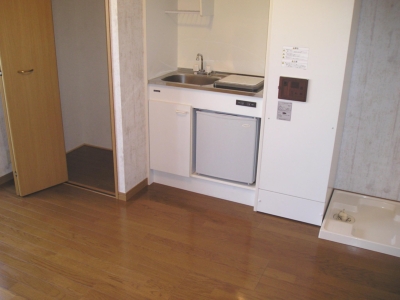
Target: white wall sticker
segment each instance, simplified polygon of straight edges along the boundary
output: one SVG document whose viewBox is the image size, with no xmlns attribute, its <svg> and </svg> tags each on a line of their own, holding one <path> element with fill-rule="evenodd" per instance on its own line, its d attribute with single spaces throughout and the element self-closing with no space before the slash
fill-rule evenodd
<svg viewBox="0 0 400 300">
<path fill-rule="evenodd" d="M 282 101 L 278 101 L 277 119 L 280 120 L 291 121 L 292 105 L 292 103 Z"/>
<path fill-rule="evenodd" d="M 293 47 L 289 47 L 285 46 L 283 47 L 282 58 L 282 67 L 294 68 L 303 70 L 307 70 L 308 63 L 309 49 L 310 48 Z"/>
</svg>

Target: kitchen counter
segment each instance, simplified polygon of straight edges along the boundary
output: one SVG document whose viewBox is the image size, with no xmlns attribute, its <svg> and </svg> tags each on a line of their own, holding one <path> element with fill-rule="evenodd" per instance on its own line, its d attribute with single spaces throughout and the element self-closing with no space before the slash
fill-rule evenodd
<svg viewBox="0 0 400 300">
<path fill-rule="evenodd" d="M 193 70 L 178 70 L 150 80 L 148 86 L 149 124 L 150 159 L 150 182 L 154 182 L 205 194 L 212 196 L 247 205 L 254 205 L 255 184 L 250 184 L 198 174 L 193 159 L 196 155 L 194 145 L 196 136 L 193 131 L 196 123 L 196 114 L 199 110 L 243 117 L 250 117 L 250 119 L 261 119 L 264 105 L 263 91 L 255 93 L 216 88 L 211 84 L 202 85 L 186 84 L 180 82 L 192 82 L 192 77 L 187 75 L 193 74 Z M 198 80 L 199 84 L 211 82 L 212 77 L 225 78 L 231 74 L 215 72 L 206 80 Z M 172 75 L 171 80 L 179 80 L 179 82 L 167 82 L 161 79 Z M 198 75 L 202 78 L 206 79 L 207 75 Z M 174 76 L 180 74 L 186 77 Z"/>
<path fill-rule="evenodd" d="M 180 74 L 194 74 L 193 70 L 184 68 L 180 68 L 177 70 L 149 80 L 148 83 L 150 84 L 168 86 L 178 87 L 206 91 L 210 91 L 214 92 L 232 94 L 246 96 L 262 98 L 263 96 L 263 89 L 256 93 L 223 88 L 216 88 L 213 84 L 203 85 L 199 85 L 183 83 L 163 81 L 162 78 L 173 75 Z M 212 72 L 210 76 L 223 78 L 229 75 L 232 75 L 232 73 L 228 73 L 220 72 L 214 71 L 216 72 Z M 207 75 L 198 75 L 201 76 L 209 76 Z"/>
</svg>

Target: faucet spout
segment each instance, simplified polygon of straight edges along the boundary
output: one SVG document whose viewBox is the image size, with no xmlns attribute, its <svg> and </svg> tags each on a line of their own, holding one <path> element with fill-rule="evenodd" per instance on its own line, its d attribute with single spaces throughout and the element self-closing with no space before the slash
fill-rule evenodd
<svg viewBox="0 0 400 300">
<path fill-rule="evenodd" d="M 199 53 L 198 52 L 196 59 L 198 61 L 200 57 L 201 61 L 201 66 L 199 71 L 200 73 L 204 73 L 205 71 L 203 65 L 203 55 Z"/>
</svg>

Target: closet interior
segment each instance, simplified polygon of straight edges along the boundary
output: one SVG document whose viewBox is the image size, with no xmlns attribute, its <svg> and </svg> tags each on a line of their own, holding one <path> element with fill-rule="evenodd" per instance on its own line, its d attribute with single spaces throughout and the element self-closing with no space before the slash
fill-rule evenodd
<svg viewBox="0 0 400 300">
<path fill-rule="evenodd" d="M 107 1 L 101 0 L 52 0 L 52 6 L 61 102 L 64 133 L 69 183 L 115 196 L 115 171 L 114 166 L 111 117 L 109 78 L 106 9 Z"/>
</svg>

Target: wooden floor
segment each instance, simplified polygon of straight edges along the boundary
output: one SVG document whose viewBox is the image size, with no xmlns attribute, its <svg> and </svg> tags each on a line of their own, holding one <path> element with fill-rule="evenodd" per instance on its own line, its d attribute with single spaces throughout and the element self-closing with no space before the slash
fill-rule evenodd
<svg viewBox="0 0 400 300">
<path fill-rule="evenodd" d="M 318 227 L 254 212 L 250 207 L 155 184 L 151 185 L 130 202 L 125 202 L 67 185 L 60 185 L 24 198 L 17 197 L 12 183 L 0 186 L 0 299 L 173 299 L 177 300 L 216 299 L 242 300 L 251 299 L 400 299 L 400 258 L 318 239 Z"/>
<path fill-rule="evenodd" d="M 114 169 L 113 158 L 113 154 L 112 150 L 103 149 L 87 145 L 84 145 L 68 153 L 67 154 L 68 182 L 73 184 L 91 189 L 111 195 L 115 195 Z"/>
</svg>

